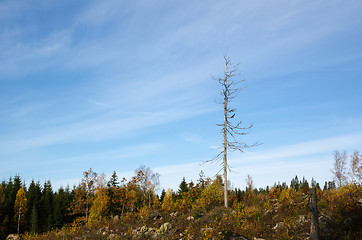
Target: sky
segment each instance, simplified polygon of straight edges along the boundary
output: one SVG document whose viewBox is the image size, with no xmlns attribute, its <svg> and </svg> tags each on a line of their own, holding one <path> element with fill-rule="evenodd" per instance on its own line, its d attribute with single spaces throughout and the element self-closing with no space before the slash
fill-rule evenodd
<svg viewBox="0 0 362 240">
<path fill-rule="evenodd" d="M 309 181 L 313 178 L 322 184 L 332 179 L 333 150 L 346 151 L 350 155 L 355 150 L 362 150 L 362 1 L 331 1 L 250 1 L 236 0 L 214 1 L 119 0 L 87 1 L 82 0 L 42 1 L 0 0 L 0 182 L 18 174 L 28 185 L 32 179 L 42 182 L 50 179 L 54 189 L 62 186 L 78 184 L 84 171 L 91 168 L 96 172 L 111 175 L 115 170 L 120 178 L 133 176 L 134 170 L 144 165 L 160 174 L 161 188 L 176 190 L 183 177 L 188 181 L 198 181 L 200 170 L 212 179 L 223 166 L 219 164 L 200 164 L 218 154 L 223 140 L 218 124 L 223 122 L 223 111 L 220 85 L 212 78 L 223 77 L 225 53 L 239 68 L 237 80 L 244 80 L 240 94 L 230 103 L 237 111 L 235 118 L 253 126 L 239 141 L 251 145 L 257 141 L 262 145 L 229 154 L 229 164 L 233 170 L 228 175 L 232 187 L 245 188 L 247 175 L 252 176 L 256 188 L 270 186 L 279 181 L 289 183 L 296 175 Z"/>
</svg>

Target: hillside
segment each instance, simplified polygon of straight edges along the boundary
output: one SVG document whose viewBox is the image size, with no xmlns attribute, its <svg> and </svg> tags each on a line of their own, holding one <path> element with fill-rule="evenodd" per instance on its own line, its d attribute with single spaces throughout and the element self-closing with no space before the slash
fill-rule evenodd
<svg viewBox="0 0 362 240">
<path fill-rule="evenodd" d="M 71 191 L 62 189 L 53 194 L 49 181 L 43 188 L 37 201 L 34 192 L 35 184 L 27 188 L 27 206 L 33 205 L 33 209 L 28 208 L 20 225 L 21 239 L 259 239 L 308 239 L 310 227 L 310 220 L 308 202 L 308 187 L 317 187 L 319 217 L 320 239 L 358 239 L 362 232 L 361 226 L 362 218 L 362 186 L 357 183 L 351 183 L 337 188 L 333 182 L 326 182 L 322 189 L 317 182 L 308 183 L 304 178 L 301 182 L 296 176 L 288 187 L 287 183 L 277 184 L 270 188 L 260 189 L 246 188 L 245 190 L 235 189 L 229 191 L 230 208 L 223 208 L 223 189 L 221 176 L 212 179 L 201 176 L 197 183 L 182 181 L 177 192 L 171 190 L 163 191 L 160 197 L 154 194 L 156 175 L 147 168 L 142 168 L 131 180 L 118 182 L 118 177 L 114 174 L 109 182 L 105 183 L 97 174 L 90 171 L 85 172 L 82 183 Z M 16 231 L 16 218 L 3 215 L 11 212 L 2 205 L 1 213 L 2 229 L 2 239 L 6 238 L 7 234 Z M 19 179 L 14 182 L 3 182 L 0 188 L 0 195 L 4 200 L 3 193 L 16 185 Z"/>
</svg>

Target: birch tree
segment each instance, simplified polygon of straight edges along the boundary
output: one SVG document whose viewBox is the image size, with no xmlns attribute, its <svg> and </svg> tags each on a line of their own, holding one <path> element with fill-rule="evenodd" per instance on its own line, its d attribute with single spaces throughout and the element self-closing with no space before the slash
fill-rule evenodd
<svg viewBox="0 0 362 240">
<path fill-rule="evenodd" d="M 340 187 L 344 186 L 347 182 L 346 168 L 347 162 L 347 155 L 346 151 L 345 151 L 341 153 L 337 150 L 333 152 L 333 159 L 334 157 L 333 167 L 331 170 L 332 174 L 333 172 L 334 177 L 338 184 L 338 187 Z"/>
<path fill-rule="evenodd" d="M 358 152 L 360 151 L 355 150 L 351 156 L 350 165 L 350 169 L 349 174 L 351 177 L 353 183 L 355 183 L 362 184 L 362 155 Z"/>
</svg>

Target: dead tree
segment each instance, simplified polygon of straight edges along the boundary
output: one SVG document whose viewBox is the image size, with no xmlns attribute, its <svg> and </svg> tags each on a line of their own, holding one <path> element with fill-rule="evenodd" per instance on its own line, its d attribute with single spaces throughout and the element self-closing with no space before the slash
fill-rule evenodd
<svg viewBox="0 0 362 240">
<path fill-rule="evenodd" d="M 309 206 L 311 223 L 310 234 L 310 239 L 313 240 L 318 240 L 318 234 L 319 236 L 318 229 L 318 214 L 317 201 L 317 197 L 316 188 L 312 188 L 310 189 L 309 190 Z"/>
<path fill-rule="evenodd" d="M 227 174 L 230 169 L 228 164 L 227 157 L 228 151 L 235 151 L 237 150 L 241 152 L 246 148 L 252 147 L 258 145 L 258 143 L 251 145 L 238 141 L 237 136 L 241 135 L 245 135 L 249 132 L 246 131 L 254 125 L 250 124 L 247 128 L 242 126 L 242 121 L 240 121 L 235 124 L 234 121 L 236 112 L 236 108 L 231 108 L 229 104 L 230 104 L 231 100 L 235 98 L 241 90 L 239 86 L 244 80 L 239 81 L 235 81 L 234 77 L 238 76 L 237 72 L 238 70 L 238 64 L 236 65 L 232 64 L 230 60 L 226 54 L 224 57 L 225 62 L 225 66 L 224 77 L 217 79 L 218 83 L 222 86 L 221 94 L 223 98 L 224 120 L 222 124 L 216 124 L 221 127 L 221 132 L 223 135 L 223 144 L 222 149 L 219 154 L 212 159 L 205 162 L 221 162 L 223 167 L 224 185 L 224 204 L 226 208 L 228 208 L 227 189 Z"/>
</svg>

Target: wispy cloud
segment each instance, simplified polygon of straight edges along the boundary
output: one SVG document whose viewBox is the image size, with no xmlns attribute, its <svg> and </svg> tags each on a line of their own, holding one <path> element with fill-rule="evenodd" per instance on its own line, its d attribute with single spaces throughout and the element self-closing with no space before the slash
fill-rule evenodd
<svg viewBox="0 0 362 240">
<path fill-rule="evenodd" d="M 357 148 L 362 145 L 362 133 L 355 133 L 357 134 L 346 135 L 328 138 L 309 141 L 285 146 L 271 150 L 254 152 L 246 152 L 246 154 L 240 158 L 232 158 L 230 162 L 231 165 L 235 164 L 236 165 L 242 164 L 243 165 L 255 164 L 269 162 L 288 161 L 292 161 L 297 158 L 310 156 L 317 154 L 331 154 L 335 150 L 339 149 L 342 150 L 347 149 L 352 150 Z"/>
<path fill-rule="evenodd" d="M 94 160 L 102 154 L 110 161 L 116 158 L 129 158 L 168 147 L 155 145 L 143 146 L 141 142 L 149 142 L 155 132 L 165 132 L 164 128 L 179 121 L 196 119 L 176 129 L 167 137 L 200 144 L 193 151 L 214 151 L 201 145 L 215 145 L 217 140 L 208 139 L 194 130 L 210 119 L 217 119 L 214 99 L 219 89 L 210 79 L 210 74 L 217 75 L 223 71 L 222 54 L 229 49 L 232 59 L 241 63 L 241 74 L 252 83 L 247 101 L 236 101 L 235 106 L 242 109 L 247 119 L 256 122 L 262 136 L 274 131 L 280 139 L 282 134 L 291 144 L 287 146 L 275 142 L 264 144 L 276 148 L 247 153 L 241 157 L 232 157 L 229 162 L 237 167 L 255 163 L 266 164 L 272 169 L 272 164 L 284 162 L 294 167 L 300 164 L 289 160 L 307 161 L 338 148 L 358 148 L 361 144 L 361 134 L 357 131 L 361 118 L 357 110 L 346 110 L 346 106 L 358 106 L 359 94 L 353 102 L 342 94 L 358 88 L 359 64 L 362 54 L 359 42 L 362 19 L 360 15 L 362 3 L 333 2 L 327 5 L 319 0 L 307 4 L 303 1 L 250 2 L 233 0 L 211 3 L 207 1 L 195 1 L 186 5 L 182 2 L 170 3 L 163 1 L 128 1 L 106 0 L 81 2 L 68 1 L 54 2 L 1 1 L 0 6 L 0 96 L 1 112 L 0 159 L 20 159 L 24 162 L 31 158 L 46 155 L 56 162 L 78 161 L 83 163 L 86 158 Z M 320 69 L 331 69 L 354 60 L 354 66 L 342 73 L 355 74 L 355 80 L 342 79 L 341 86 L 336 84 L 341 75 L 331 80 L 317 79 L 325 74 Z M 69 153 L 68 157 L 48 154 L 48 150 L 59 145 L 90 144 L 99 143 L 99 147 L 93 154 L 66 148 Z M 196 163 L 183 166 L 179 161 L 173 166 L 159 167 L 166 180 L 171 182 L 172 173 L 194 177 L 195 173 L 187 173 L 191 168 L 197 170 L 196 160 L 187 159 Z M 123 153 L 102 146 L 115 140 L 121 141 L 127 138 L 139 138 L 139 143 L 126 143 L 142 150 L 138 155 L 135 149 L 123 149 Z M 335 83 L 329 95 L 321 86 L 311 98 L 309 89 L 314 87 L 313 79 L 323 87 Z M 308 81 L 296 73 L 306 73 L 315 70 L 319 75 Z M 295 102 L 291 101 L 299 91 L 305 93 L 305 97 Z M 304 135 L 296 141 L 290 134 L 289 129 Z M 172 154 L 179 155 L 185 151 L 182 146 Z M 296 144 L 301 139 L 321 139 Z M 45 21 L 41 12 L 49 14 Z M 342 109 L 340 113 L 334 113 L 334 108 Z M 355 131 L 350 135 L 341 135 Z"/>
<path fill-rule="evenodd" d="M 44 130 L 33 132 L 28 136 L 21 139 L 7 136 L 2 136 L 0 140 L 1 145 L 5 147 L 1 152 L 2 154 L 21 151 L 29 149 L 42 147 L 66 142 L 91 141 L 96 141 L 123 136 L 127 133 L 128 135 L 132 132 L 136 131 L 140 131 L 146 127 L 155 126 L 201 114 L 206 111 L 200 109 L 197 111 L 174 111 L 172 110 L 160 112 L 155 112 L 148 114 L 143 114 L 140 116 L 127 117 L 118 115 L 114 116 L 110 119 L 86 120 L 80 121 L 70 124 Z"/>
<path fill-rule="evenodd" d="M 333 179 L 329 170 L 332 166 L 332 152 L 337 149 L 343 150 L 345 149 L 352 150 L 362 145 L 362 133 L 356 134 L 322 139 L 294 144 L 267 151 L 247 152 L 240 157 L 236 157 L 235 154 L 229 159 L 229 163 L 233 170 L 230 174 L 230 180 L 235 187 L 244 187 L 247 174 L 251 174 L 255 182 L 257 187 L 271 186 L 278 181 L 286 181 L 289 185 L 289 181 L 296 175 L 300 177 L 304 176 L 310 181 L 312 177 L 318 181 L 323 181 L 327 179 Z M 160 173 L 165 188 L 169 188 L 177 189 L 178 185 L 184 177 L 195 182 L 198 178 L 198 172 L 203 171 L 206 176 L 212 177 L 220 170 L 222 166 L 218 164 L 204 164 L 200 165 L 200 161 L 186 164 L 170 165 L 154 168 L 155 171 Z"/>
<path fill-rule="evenodd" d="M 202 136 L 201 136 L 198 134 L 190 132 L 185 132 L 187 133 L 183 133 L 182 136 L 185 141 L 197 144 L 200 144 L 203 140 Z"/>
<path fill-rule="evenodd" d="M 94 104 L 98 106 L 109 108 L 113 106 L 99 101 L 91 100 L 87 100 L 88 102 Z"/>
<path fill-rule="evenodd" d="M 323 184 L 321 181 L 332 178 L 330 171 L 332 160 L 332 151 L 336 149 L 354 149 L 362 144 L 362 133 L 358 134 L 342 136 L 331 138 L 322 139 L 284 146 L 274 150 L 257 152 L 247 152 L 241 157 L 235 157 L 235 155 L 228 159 L 233 171 L 228 175 L 234 187 L 245 188 L 245 179 L 247 174 L 251 174 L 257 187 L 271 186 L 278 181 L 282 182 L 286 181 L 289 185 L 289 181 L 296 175 L 300 177 L 305 176 L 309 181 L 313 178 Z M 171 188 L 175 191 L 184 176 L 188 181 L 197 181 L 202 170 L 207 177 L 213 177 L 221 170 L 221 165 L 217 164 L 201 164 L 200 160 L 184 164 L 170 164 L 152 167 L 153 171 L 159 173 L 161 178 L 162 188 Z M 133 146 L 122 149 L 91 155 L 58 160 L 63 163 L 77 161 L 86 161 L 91 162 L 98 159 L 104 159 L 105 162 L 114 160 L 121 161 L 122 158 L 131 159 L 136 158 L 150 151 L 157 151 L 163 146 L 159 144 L 142 144 L 144 145 Z M 80 178 L 65 180 L 55 181 L 56 185 L 63 186 L 77 184 Z M 119 177 L 125 177 L 129 179 L 134 175 L 133 171 L 116 172 Z M 316 153 L 319 157 L 314 157 Z M 110 176 L 111 173 L 106 173 Z"/>
</svg>

